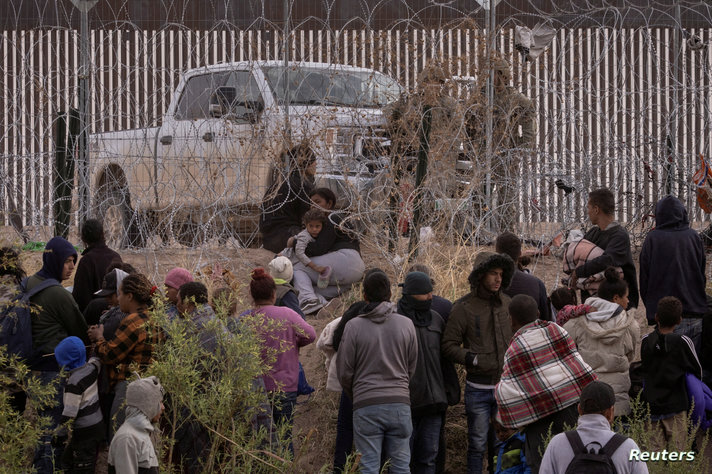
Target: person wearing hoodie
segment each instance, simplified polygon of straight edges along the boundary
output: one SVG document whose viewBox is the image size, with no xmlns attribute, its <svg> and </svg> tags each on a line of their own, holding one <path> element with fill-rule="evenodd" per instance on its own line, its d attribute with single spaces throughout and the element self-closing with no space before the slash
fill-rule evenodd
<svg viewBox="0 0 712 474">
<path fill-rule="evenodd" d="M 44 385 L 51 384 L 59 375 L 60 369 L 54 356 L 55 348 L 66 337 L 75 336 L 87 343 L 87 325 L 71 293 L 60 285 L 62 281 L 70 278 L 74 270 L 77 259 L 77 253 L 72 244 L 62 237 L 53 237 L 46 245 L 42 258 L 43 264 L 41 270 L 28 278 L 26 289 L 29 290 L 47 279 L 57 280 L 57 285 L 49 287 L 29 299 L 32 306 L 39 309 L 32 314 L 32 327 L 33 349 L 38 356 L 30 363 L 30 368 L 37 372 L 40 382 Z M 43 435 L 35 452 L 33 467 L 40 473 L 53 473 L 53 467 L 59 465 L 61 457 L 61 448 L 53 449 L 52 442 L 52 432 L 61 423 L 62 403 L 60 390 L 55 397 L 56 405 L 39 411 L 38 415 L 50 417 L 50 425 Z"/>
<path fill-rule="evenodd" d="M 352 453 L 353 441 L 353 403 L 341 386 L 338 380 L 336 365 L 336 356 L 346 324 L 352 319 L 363 313 L 363 309 L 369 304 L 365 301 L 361 300 L 351 304 L 341 317 L 337 317 L 328 324 L 321 333 L 317 342 L 317 348 L 326 354 L 327 379 L 326 390 L 341 392 L 337 420 L 334 453 L 333 469 L 336 474 L 343 473 L 348 456 Z M 384 273 L 382 269 L 372 268 L 365 272 L 365 278 L 376 272 Z"/>
<path fill-rule="evenodd" d="M 658 301 L 665 296 L 676 296 L 683 304 L 683 322 L 676 329 L 676 333 L 691 337 L 699 354 L 701 347 L 702 318 L 707 311 L 705 290 L 706 284 L 706 260 L 703 242 L 697 232 L 690 228 L 687 211 L 680 200 L 672 196 L 665 196 L 657 203 L 655 213 L 656 227 L 647 234 L 640 255 L 640 290 L 646 309 L 646 314 L 649 324 L 654 325 Z"/>
<path fill-rule="evenodd" d="M 610 266 L 605 272 L 605 279 L 599 287 L 596 297 L 589 297 L 584 304 L 596 309 L 583 315 L 569 319 L 563 326 L 575 342 L 583 359 L 594 371 L 600 380 L 610 385 L 615 393 L 615 416 L 629 415 L 630 411 L 629 389 L 631 384 L 629 370 L 640 336 L 640 329 L 632 313 L 624 310 L 627 305 L 628 291 L 627 283 L 620 278 L 616 269 Z"/>
<path fill-rule="evenodd" d="M 514 270 L 514 262 L 508 255 L 482 251 L 476 257 L 473 269 L 469 276 L 470 292 L 455 302 L 445 328 L 441 345 L 443 355 L 451 361 L 466 366 L 467 380 L 465 392 L 465 403 L 468 425 L 468 441 L 467 464 L 468 473 L 481 473 L 484 455 L 489 443 L 491 453 L 494 448 L 494 431 L 489 420 L 496 409 L 494 389 L 501 376 L 504 358 L 512 333 L 510 319 L 507 308 L 511 299 L 502 290 L 510 285 Z"/>
<path fill-rule="evenodd" d="M 62 419 L 63 423 L 72 422 L 72 435 L 66 447 L 62 461 L 63 467 L 67 472 L 78 473 L 94 473 L 99 444 L 105 440 L 105 431 L 102 413 L 100 407 L 98 392 L 98 377 L 101 364 L 97 357 L 92 357 L 87 363 L 84 343 L 77 337 L 71 336 L 61 341 L 55 349 L 55 357 L 59 365 L 69 373 L 63 391 L 63 406 Z"/>
<path fill-rule="evenodd" d="M 398 313 L 407 317 L 412 321 L 415 328 L 418 342 L 418 360 L 415 373 L 410 381 L 410 400 L 413 429 L 411 440 L 411 468 L 413 473 L 435 473 L 437 456 L 439 451 L 439 437 L 443 416 L 448 404 L 443 375 L 440 343 L 445 324 L 441 316 L 431 308 L 433 287 L 430 277 L 424 273 L 415 271 L 407 274 L 404 283 L 399 284 L 403 288 L 402 295 L 397 304 Z"/>
<path fill-rule="evenodd" d="M 52 355 L 57 344 L 66 337 L 75 336 L 87 343 L 87 325 L 76 303 L 69 292 L 59 284 L 48 288 L 31 298 L 31 303 L 40 309 L 32 319 L 32 328 L 33 348 L 43 356 L 32 365 L 33 370 L 60 372 L 56 361 Z M 46 245 L 43 255 L 43 265 L 40 271 L 30 277 L 27 282 L 27 290 L 31 289 L 46 279 L 54 279 L 59 283 L 70 278 L 74 270 L 77 259 L 77 253 L 71 243 L 61 237 L 54 237 Z"/>
<path fill-rule="evenodd" d="M 164 410 L 163 399 L 163 388 L 158 377 L 153 376 L 132 381 L 126 389 L 126 419 L 116 433 L 110 445 L 108 455 L 108 474 L 123 473 L 159 473 L 158 455 L 152 441 L 152 435 L 155 430 L 153 423 L 158 422 Z"/>
<path fill-rule="evenodd" d="M 352 319 L 345 326 L 339 345 L 336 362 L 338 379 L 347 396 L 353 401 L 353 424 L 356 449 L 361 453 L 361 473 L 374 474 L 381 472 L 381 454 L 383 449 L 386 458 L 391 462 L 390 473 L 410 473 L 410 439 L 412 430 L 409 383 L 415 373 L 418 357 L 418 343 L 414 326 L 410 319 L 397 313 L 395 305 L 390 302 L 391 292 L 389 278 L 383 272 L 373 272 L 363 281 L 363 298 L 367 303 L 359 316 Z"/>
<path fill-rule="evenodd" d="M 691 408 L 685 378 L 687 373 L 702 379 L 702 368 L 695 352 L 693 343 L 689 337 L 673 333 L 682 320 L 683 306 L 677 297 L 664 297 L 658 302 L 655 319 L 657 324 L 655 330 L 642 338 L 640 351 L 644 379 L 642 397 L 650 406 L 650 415 L 652 423 L 650 450 L 661 450 L 666 447 L 678 450 L 683 450 L 688 432 L 687 412 Z"/>
<path fill-rule="evenodd" d="M 603 254 L 577 267 L 570 275 L 570 281 L 573 286 L 582 277 L 587 277 L 603 271 L 610 266 L 621 267 L 629 289 L 629 298 L 628 307 L 623 309 L 629 310 L 638 306 L 639 298 L 637 275 L 631 251 L 630 238 L 626 230 L 615 219 L 615 197 L 609 189 L 601 188 L 590 192 L 587 205 L 588 218 L 594 226 L 585 233 L 583 238 L 604 250 Z M 587 291 L 582 290 L 582 302 L 591 295 Z"/>
</svg>

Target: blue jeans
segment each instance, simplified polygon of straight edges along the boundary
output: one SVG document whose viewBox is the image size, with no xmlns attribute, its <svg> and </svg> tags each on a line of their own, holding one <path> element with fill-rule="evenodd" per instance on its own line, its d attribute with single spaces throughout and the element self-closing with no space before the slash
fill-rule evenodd
<svg viewBox="0 0 712 474">
<path fill-rule="evenodd" d="M 690 338 L 694 345 L 698 358 L 701 354 L 701 347 L 702 325 L 702 318 L 683 318 L 680 324 L 673 331 L 675 334 L 684 335 Z"/>
<path fill-rule="evenodd" d="M 348 456 L 352 451 L 354 437 L 353 430 L 353 406 L 351 400 L 346 393 L 342 390 L 338 413 L 336 435 L 334 454 L 334 473 L 342 473 Z"/>
<path fill-rule="evenodd" d="M 34 372 L 43 386 L 55 383 L 56 392 L 51 402 L 55 405 L 38 410 L 38 417 L 48 417 L 50 422 L 41 436 L 37 447 L 34 454 L 33 466 L 39 474 L 52 473 L 61 468 L 61 460 L 64 449 L 64 440 L 55 439 L 53 432 L 61 423 L 63 407 L 63 384 L 59 377 L 59 372 L 49 371 L 43 371 L 39 372 Z"/>
<path fill-rule="evenodd" d="M 496 402 L 494 396 L 494 390 L 490 389 L 478 389 L 466 384 L 465 395 L 465 405 L 467 417 L 468 433 L 467 472 L 470 474 L 478 474 L 482 472 L 483 460 L 491 433 L 490 419 L 496 410 Z"/>
<path fill-rule="evenodd" d="M 283 424 L 287 425 L 285 433 L 285 440 L 289 443 L 288 447 L 292 455 L 294 455 L 294 449 L 292 439 L 293 411 L 296 404 L 297 396 L 297 391 L 293 392 L 275 393 L 274 392 L 272 402 L 272 416 L 274 424 L 278 427 Z"/>
<path fill-rule="evenodd" d="M 356 449 L 362 454 L 360 466 L 362 474 L 378 474 L 380 470 L 382 449 L 386 452 L 386 457 L 390 462 L 390 474 L 410 473 L 410 440 L 412 429 L 410 407 L 404 403 L 392 403 L 369 406 L 357 409 L 353 414 L 354 438 Z"/>
<path fill-rule="evenodd" d="M 416 474 L 434 474 L 436 470 L 436 461 L 439 447 L 440 429 L 442 422 L 442 415 L 438 413 L 436 414 L 413 417 L 413 432 L 410 441 L 412 472 Z"/>
</svg>

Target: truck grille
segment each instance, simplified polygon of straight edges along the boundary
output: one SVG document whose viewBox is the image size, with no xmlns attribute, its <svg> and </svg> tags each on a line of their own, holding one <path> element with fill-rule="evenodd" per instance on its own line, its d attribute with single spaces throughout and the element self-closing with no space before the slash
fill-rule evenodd
<svg viewBox="0 0 712 474">
<path fill-rule="evenodd" d="M 366 128 L 340 128 L 335 130 L 335 135 L 330 150 L 332 154 L 332 163 L 340 169 L 354 175 L 367 173 L 373 174 L 387 167 L 390 161 L 390 146 L 391 142 L 385 129 L 368 127 Z"/>
</svg>

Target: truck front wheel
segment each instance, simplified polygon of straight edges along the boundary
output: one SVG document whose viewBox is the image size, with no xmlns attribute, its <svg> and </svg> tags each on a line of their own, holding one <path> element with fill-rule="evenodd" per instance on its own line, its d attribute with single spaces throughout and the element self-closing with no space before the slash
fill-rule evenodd
<svg viewBox="0 0 712 474">
<path fill-rule="evenodd" d="M 139 214 L 131 208 L 129 198 L 128 192 L 122 192 L 119 190 L 115 189 L 110 192 L 104 194 L 100 206 L 106 242 L 109 247 L 120 249 L 131 247 L 141 247 L 144 243 L 144 237 L 140 231 L 139 218 Z"/>
</svg>

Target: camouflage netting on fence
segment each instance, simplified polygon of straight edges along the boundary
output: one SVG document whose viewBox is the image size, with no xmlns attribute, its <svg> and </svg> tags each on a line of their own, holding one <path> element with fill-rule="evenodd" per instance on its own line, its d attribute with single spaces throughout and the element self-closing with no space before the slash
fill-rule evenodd
<svg viewBox="0 0 712 474">
<path fill-rule="evenodd" d="M 27 238 L 39 238 L 37 229 L 64 229 L 86 216 L 102 218 L 115 246 L 244 246 L 258 243 L 257 218 L 266 196 L 294 170 L 288 152 L 304 145 L 317 157 L 316 184 L 333 188 L 358 234 L 383 249 L 398 248 L 406 235 L 430 235 L 453 244 L 487 242 L 500 230 L 515 229 L 527 238 L 546 242 L 560 230 L 579 226 L 585 220 L 587 191 L 604 185 L 614 190 L 618 200 L 617 216 L 638 239 L 650 225 L 653 205 L 666 192 L 681 197 L 696 222 L 708 219 L 697 205 L 691 176 L 709 154 L 712 9 L 703 1 L 657 2 L 596 2 L 504 0 L 496 3 L 494 14 L 476 2 L 388 1 L 276 2 L 153 2 L 140 10 L 135 2 L 102 0 L 88 13 L 87 70 L 82 67 L 80 13 L 69 0 L 54 3 L 9 0 L 0 7 L 0 114 L 0 198 L 2 223 L 23 228 Z M 80 82 L 88 84 L 87 128 L 81 129 Z M 82 130 L 86 130 L 86 166 L 82 160 Z"/>
</svg>

